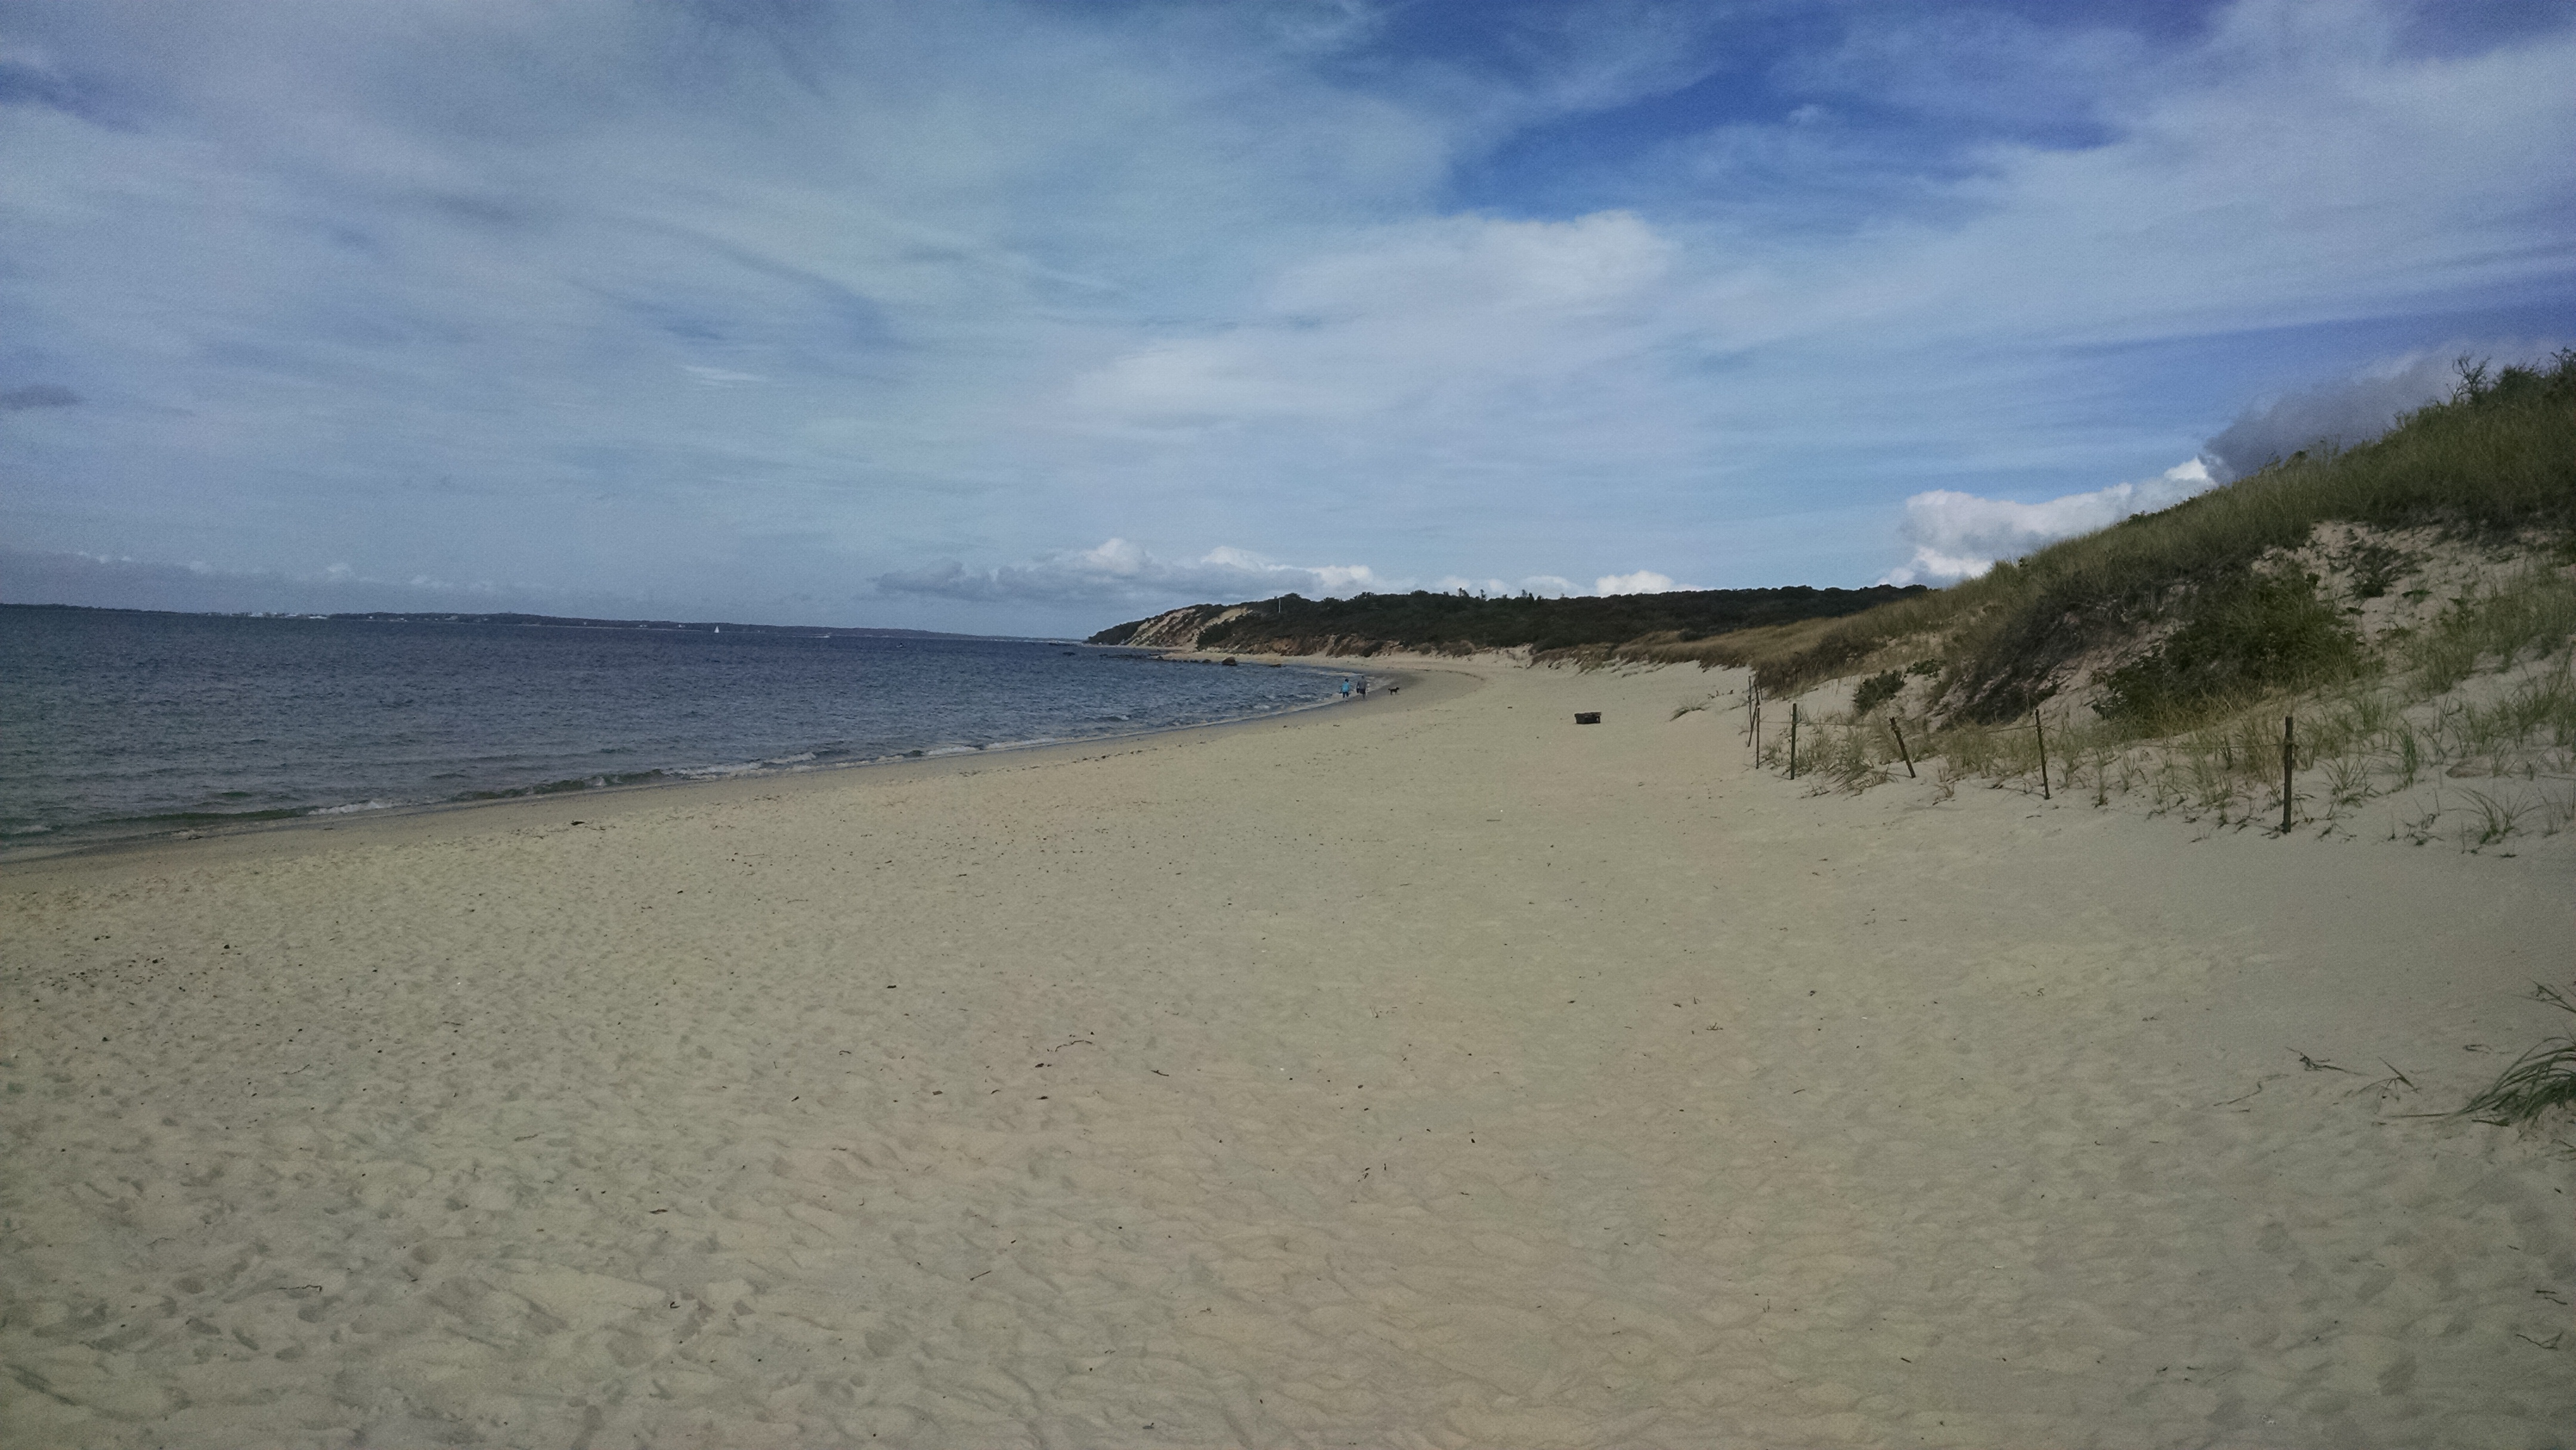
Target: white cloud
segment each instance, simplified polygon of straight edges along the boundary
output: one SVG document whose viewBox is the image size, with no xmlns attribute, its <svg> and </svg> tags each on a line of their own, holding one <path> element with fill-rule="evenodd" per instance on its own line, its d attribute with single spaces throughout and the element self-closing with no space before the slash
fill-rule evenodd
<svg viewBox="0 0 2576 1450">
<path fill-rule="evenodd" d="M 1651 337 L 1651 315 L 1678 248 L 1635 214 L 1606 212 L 1560 222 L 1454 217 L 1373 228 L 1287 268 L 1271 282 L 1254 317 L 1195 337 L 1157 341 L 1110 361 L 1074 382 L 1068 402 L 1076 425 L 1131 427 L 1194 421 L 1325 420 L 1412 414 L 1522 385 L 1551 385 L 1629 354 Z"/>
<path fill-rule="evenodd" d="M 1453 574 L 1442 577 L 1428 587 L 1446 593 L 1462 590 L 1488 596 L 1512 596 L 1525 593 L 1544 598 L 1581 596 L 1586 593 L 1582 586 L 1563 576 L 1543 574 L 1525 576 L 1513 582 L 1498 577 L 1472 578 Z"/>
<path fill-rule="evenodd" d="M 2050 542 L 2101 529 L 2133 515 L 2169 507 L 2216 484 L 2205 464 L 2197 458 L 2166 470 L 2160 477 L 2027 504 L 1947 490 L 1921 492 L 1907 499 L 1900 534 L 1914 548 L 1911 563 L 1888 573 L 1878 581 L 1887 584 L 1946 583 L 1981 575 L 2000 559 L 2016 558 Z"/>
<path fill-rule="evenodd" d="M 1678 587 L 1671 577 L 1652 571 L 1640 570 L 1633 573 L 1603 576 L 1596 580 L 1592 593 L 1603 596 L 1670 592 Z"/>
</svg>

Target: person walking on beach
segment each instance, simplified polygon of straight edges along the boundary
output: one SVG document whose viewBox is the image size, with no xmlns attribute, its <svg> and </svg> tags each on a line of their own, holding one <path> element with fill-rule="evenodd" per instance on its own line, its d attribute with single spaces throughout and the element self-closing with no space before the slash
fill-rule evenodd
<svg viewBox="0 0 2576 1450">
<path fill-rule="evenodd" d="M 1350 698 L 1352 691 L 1352 680 L 1346 676 L 1340 683 L 1340 696 L 1346 700 Z"/>
<path fill-rule="evenodd" d="M 1363 677 L 1357 682 L 1357 695 L 1364 699 L 1367 693 L 1367 686 L 1365 678 Z"/>
</svg>

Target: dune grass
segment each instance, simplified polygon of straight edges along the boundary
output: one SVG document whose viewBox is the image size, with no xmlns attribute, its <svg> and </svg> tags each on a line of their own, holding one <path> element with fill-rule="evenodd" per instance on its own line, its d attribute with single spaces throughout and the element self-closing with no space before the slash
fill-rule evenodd
<svg viewBox="0 0 2576 1450">
<path fill-rule="evenodd" d="M 2533 651 L 2564 643 L 2576 629 L 2576 590 L 2552 566 L 2558 559 L 2534 561 L 2517 580 L 2454 603 L 2425 635 L 2406 642 L 2404 662 L 2418 672 L 2428 694 L 2448 690 L 2493 661 L 2492 668 L 2506 668 Z"/>
<path fill-rule="evenodd" d="M 2058 797 L 2107 806 L 2116 798 L 2213 829 L 2280 828 L 2282 717 L 2296 715 L 2291 816 L 2297 827 L 2486 851 L 2576 828 L 2576 578 L 2544 560 L 2456 599 L 2429 623 L 2332 677 L 2299 688 L 2169 709 L 2153 716 L 2054 704 L 2037 708 L 2047 728 L 2050 790 Z M 2031 717 L 1990 724 L 1936 719 L 1903 690 L 1904 672 L 1884 671 L 1857 681 L 1854 711 L 1807 714 L 1799 775 L 1819 788 L 1867 789 L 1902 769 L 1887 717 L 1896 715 L 1923 766 L 1949 790 L 1969 782 L 2039 793 L 2040 748 Z M 1881 699 L 1893 675 L 1898 693 Z"/>
<path fill-rule="evenodd" d="M 2576 1108 L 2576 1034 L 2549 1039 L 2523 1054 L 2488 1087 L 2472 1097 L 2457 1114 L 2505 1126 L 2525 1126 L 2558 1109 Z M 2555 988 L 2535 983 L 2533 999 L 2576 1015 L 2576 1002 Z"/>
</svg>

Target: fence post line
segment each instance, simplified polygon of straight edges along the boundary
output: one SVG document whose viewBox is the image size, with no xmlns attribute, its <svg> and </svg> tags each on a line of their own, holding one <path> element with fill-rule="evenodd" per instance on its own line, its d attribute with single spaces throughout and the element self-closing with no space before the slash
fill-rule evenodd
<svg viewBox="0 0 2576 1450">
<path fill-rule="evenodd" d="M 2285 837 L 2292 829 L 2293 788 L 2295 767 L 2294 716 L 2285 715 L 2282 751 L 2283 765 L 2283 793 L 2281 833 Z"/>
<path fill-rule="evenodd" d="M 1889 717 L 1889 724 L 1896 743 L 1907 769 L 1910 779 L 1919 778 L 1910 760 L 1910 755 L 1898 721 L 1896 717 Z"/>
<path fill-rule="evenodd" d="M 1797 773 L 1797 742 L 1801 707 L 1793 701 L 1791 714 L 1788 759 L 1788 780 L 1795 781 Z"/>
<path fill-rule="evenodd" d="M 2038 741 L 2040 782 L 2044 801 L 2052 799 L 2049 781 L 2049 771 L 2045 747 L 2044 725 L 2039 711 L 2034 708 L 2034 729 Z"/>
</svg>

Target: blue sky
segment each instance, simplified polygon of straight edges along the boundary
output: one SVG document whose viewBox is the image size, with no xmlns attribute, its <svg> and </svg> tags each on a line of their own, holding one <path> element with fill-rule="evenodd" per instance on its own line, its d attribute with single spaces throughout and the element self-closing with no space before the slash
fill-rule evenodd
<svg viewBox="0 0 2576 1450">
<path fill-rule="evenodd" d="M 2242 4 L 1057 3 L 639 0 L 11 2 L 0 35 L 0 598 L 195 609 L 497 608 L 1070 634 L 1191 600 L 1426 586 L 1565 591 L 1946 579 L 2054 535 L 2172 499 L 2324 431 L 2357 436 L 2439 390 L 2452 355 L 2535 356 L 2576 334 L 2576 13 L 2564 5 Z"/>
</svg>

